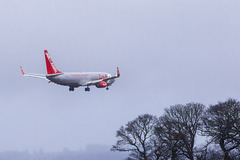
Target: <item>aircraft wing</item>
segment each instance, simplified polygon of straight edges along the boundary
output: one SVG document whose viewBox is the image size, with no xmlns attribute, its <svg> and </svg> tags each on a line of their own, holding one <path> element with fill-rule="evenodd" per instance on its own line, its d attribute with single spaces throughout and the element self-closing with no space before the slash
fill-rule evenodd
<svg viewBox="0 0 240 160">
<path fill-rule="evenodd" d="M 31 77 L 38 78 L 46 79 L 47 81 L 46 75 L 40 74 L 36 74 L 32 73 L 28 74 L 24 73 L 24 72 L 22 68 L 22 66 L 20 66 L 22 74 L 25 76 Z"/>
<path fill-rule="evenodd" d="M 99 79 L 101 80 L 90 81 L 83 84 L 81 85 L 84 86 L 88 86 L 96 84 L 103 81 L 103 79 Z"/>
<path fill-rule="evenodd" d="M 88 82 L 82 85 L 83 86 L 95 85 L 96 84 L 103 81 L 107 81 L 111 79 L 114 79 L 120 77 L 120 74 L 118 66 L 117 69 L 117 75 L 112 77 L 105 78 L 101 79 Z"/>
</svg>

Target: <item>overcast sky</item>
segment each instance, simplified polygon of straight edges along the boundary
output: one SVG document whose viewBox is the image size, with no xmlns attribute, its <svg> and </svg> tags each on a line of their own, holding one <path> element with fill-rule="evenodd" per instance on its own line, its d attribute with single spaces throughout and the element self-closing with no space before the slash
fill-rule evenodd
<svg viewBox="0 0 240 160">
<path fill-rule="evenodd" d="M 234 0 L 83 0 L 0 0 L 0 51 L 1 55 L 0 62 L 1 71 L 0 112 L 0 151 L 16 150 L 18 151 L 43 149 L 47 151 L 60 151 L 64 148 L 75 150 L 83 149 L 89 145 L 113 145 L 117 140 L 115 136 L 118 129 L 129 121 L 135 119 L 138 115 L 146 113 L 161 116 L 165 108 L 175 104 L 184 104 L 190 102 L 199 102 L 208 105 L 223 101 L 230 97 L 240 100 L 240 0 Z M 44 49 L 48 50 L 58 70 L 63 72 L 84 71 L 102 71 L 115 75 L 117 65 L 120 69 L 121 76 L 108 91 L 92 87 L 90 92 L 85 92 L 83 86 L 73 92 L 69 92 L 67 87 L 56 85 L 41 79 L 22 77 L 19 66 L 22 65 L 26 73 L 46 73 L 45 61 L 43 53 Z"/>
</svg>

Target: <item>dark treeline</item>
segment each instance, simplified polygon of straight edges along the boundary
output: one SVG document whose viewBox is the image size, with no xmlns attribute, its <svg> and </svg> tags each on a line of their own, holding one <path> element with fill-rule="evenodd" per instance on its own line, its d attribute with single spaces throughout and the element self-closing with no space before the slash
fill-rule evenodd
<svg viewBox="0 0 240 160">
<path fill-rule="evenodd" d="M 112 151 L 128 152 L 129 154 L 127 160 L 183 160 L 187 159 L 194 160 L 240 160 L 240 102 L 234 99 L 228 99 L 227 101 L 218 103 L 214 105 L 210 105 L 207 109 L 203 104 L 197 103 L 189 103 L 185 105 L 175 105 L 165 109 L 164 114 L 158 118 L 155 116 L 148 114 L 141 115 L 132 121 L 130 121 L 124 126 L 120 127 L 116 134 L 117 140 L 116 144 L 112 146 Z M 196 144 L 196 135 L 204 136 L 206 139 L 203 144 Z"/>
</svg>

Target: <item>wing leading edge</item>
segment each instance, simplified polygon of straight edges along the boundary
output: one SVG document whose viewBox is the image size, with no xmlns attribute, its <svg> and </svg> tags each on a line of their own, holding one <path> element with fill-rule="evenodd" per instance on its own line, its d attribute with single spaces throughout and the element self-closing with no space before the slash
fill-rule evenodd
<svg viewBox="0 0 240 160">
<path fill-rule="evenodd" d="M 105 81 L 106 81 L 120 77 L 120 74 L 118 66 L 117 69 L 117 75 L 115 76 L 102 79 L 91 81 L 84 84 L 81 86 L 87 86 L 94 85 L 100 82 Z"/>
</svg>

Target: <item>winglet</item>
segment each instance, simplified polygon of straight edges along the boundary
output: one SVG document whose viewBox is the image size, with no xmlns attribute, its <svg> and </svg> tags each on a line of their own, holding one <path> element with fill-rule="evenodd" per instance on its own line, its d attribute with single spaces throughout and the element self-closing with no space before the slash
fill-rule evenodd
<svg viewBox="0 0 240 160">
<path fill-rule="evenodd" d="M 23 70 L 22 67 L 23 66 L 20 66 L 22 74 L 25 76 L 26 75 Z"/>
<path fill-rule="evenodd" d="M 117 69 L 117 77 L 120 77 L 120 74 L 118 66 Z"/>
</svg>

